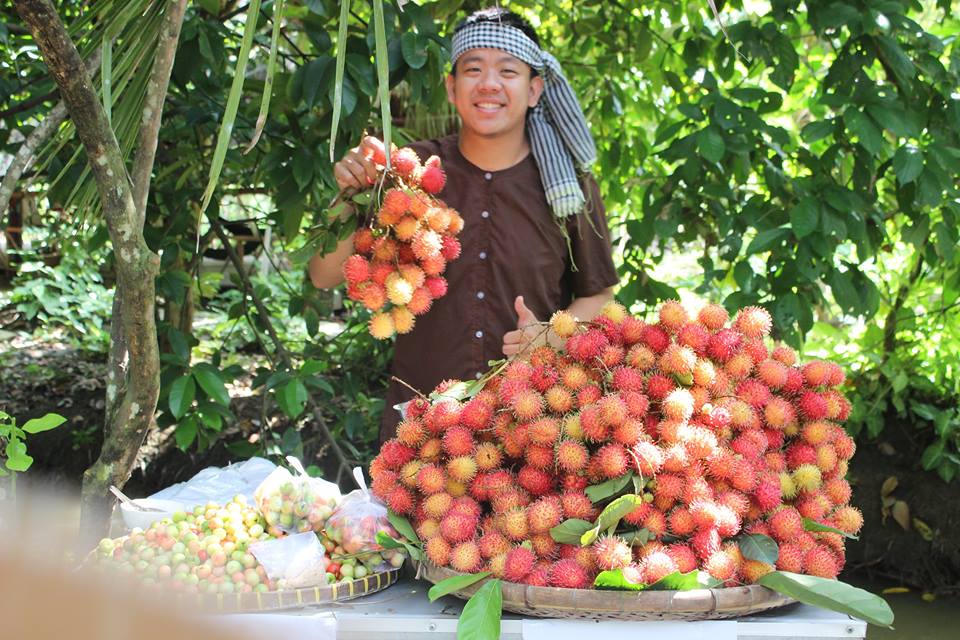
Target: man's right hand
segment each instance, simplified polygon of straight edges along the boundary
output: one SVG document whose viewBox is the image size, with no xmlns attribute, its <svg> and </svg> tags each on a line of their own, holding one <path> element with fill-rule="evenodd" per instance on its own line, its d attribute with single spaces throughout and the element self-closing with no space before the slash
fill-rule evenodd
<svg viewBox="0 0 960 640">
<path fill-rule="evenodd" d="M 381 141 L 371 136 L 367 136 L 361 141 L 360 145 L 350 150 L 343 159 L 334 165 L 334 176 L 341 191 L 352 188 L 361 191 L 370 187 L 376 181 L 379 171 L 373 157 L 383 157 L 384 147 Z"/>
</svg>

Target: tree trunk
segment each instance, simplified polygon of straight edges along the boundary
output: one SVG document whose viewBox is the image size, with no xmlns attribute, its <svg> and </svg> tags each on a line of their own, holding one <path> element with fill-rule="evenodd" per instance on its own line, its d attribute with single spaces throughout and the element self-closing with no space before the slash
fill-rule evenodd
<svg viewBox="0 0 960 640">
<path fill-rule="evenodd" d="M 146 98 L 133 174 L 129 174 L 112 128 L 78 52 L 50 0 L 14 0 L 14 5 L 32 33 L 57 84 L 87 156 L 98 191 L 116 259 L 117 274 L 107 394 L 107 419 L 104 442 L 99 458 L 84 474 L 81 511 L 81 545 L 85 546 L 108 531 L 112 503 L 106 491 L 111 484 L 122 486 L 128 479 L 139 449 L 153 419 L 159 393 L 159 358 L 154 311 L 155 299 L 154 281 L 159 269 L 159 258 L 146 245 L 143 234 L 145 200 L 155 151 L 160 116 L 187 0 L 172 1 L 167 8 Z"/>
</svg>

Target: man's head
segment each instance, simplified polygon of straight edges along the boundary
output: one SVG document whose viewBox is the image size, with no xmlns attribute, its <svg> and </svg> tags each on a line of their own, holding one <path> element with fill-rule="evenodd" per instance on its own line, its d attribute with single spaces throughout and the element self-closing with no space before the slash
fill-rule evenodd
<svg viewBox="0 0 960 640">
<path fill-rule="evenodd" d="M 466 129 L 485 137 L 497 137 L 523 130 L 528 109 L 537 105 L 543 90 L 543 80 L 534 68 L 520 59 L 503 50 L 491 46 L 468 49 L 459 56 L 446 80 L 448 99 L 456 108 Z M 518 15 L 496 7 L 476 12 L 460 23 L 455 30 L 455 34 L 472 25 L 488 22 L 515 27 L 539 47 L 539 40 L 531 25 Z"/>
</svg>

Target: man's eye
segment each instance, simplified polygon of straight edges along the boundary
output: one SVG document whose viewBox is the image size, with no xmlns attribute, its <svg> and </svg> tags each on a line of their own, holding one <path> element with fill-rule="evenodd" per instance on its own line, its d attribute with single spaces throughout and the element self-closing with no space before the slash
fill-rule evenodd
<svg viewBox="0 0 960 640">
<path fill-rule="evenodd" d="M 466 70 L 466 72 L 470 72 L 471 73 L 475 72 L 479 72 L 479 68 L 475 67 L 468 67 Z"/>
<path fill-rule="evenodd" d="M 518 75 L 516 71 L 512 69 L 505 69 L 501 72 L 505 75 L 512 76 Z"/>
</svg>

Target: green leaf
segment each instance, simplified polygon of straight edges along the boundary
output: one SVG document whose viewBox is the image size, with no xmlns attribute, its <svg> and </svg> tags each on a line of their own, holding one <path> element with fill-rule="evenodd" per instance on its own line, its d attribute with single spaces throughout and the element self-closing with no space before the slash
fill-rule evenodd
<svg viewBox="0 0 960 640">
<path fill-rule="evenodd" d="M 790 222 L 795 236 L 800 239 L 810 234 L 817 228 L 819 221 L 819 204 L 815 198 L 809 196 L 801 199 L 796 206 L 791 209 L 790 214 Z"/>
<path fill-rule="evenodd" d="M 268 57 L 266 74 L 260 108 L 256 123 L 255 130 L 250 142 L 243 150 L 243 154 L 249 153 L 257 143 L 266 124 L 273 88 L 274 77 L 277 65 L 276 61 L 278 46 L 278 42 L 283 16 L 284 0 L 276 0 L 273 7 L 271 46 Z M 346 5 L 349 0 L 343 0 Z"/>
<path fill-rule="evenodd" d="M 652 532 L 645 528 L 618 534 L 623 540 L 629 544 L 642 546 L 644 545 L 653 538 Z"/>
<path fill-rule="evenodd" d="M 641 591 L 647 589 L 646 584 L 630 582 L 624 575 L 622 569 L 601 571 L 595 579 L 594 585 L 597 589 L 606 590 L 616 590 Z"/>
<path fill-rule="evenodd" d="M 457 627 L 457 640 L 499 640 L 502 614 L 502 594 L 501 581 L 497 579 L 492 579 L 483 584 L 480 588 L 467 602 L 461 614 Z"/>
<path fill-rule="evenodd" d="M 414 528 L 406 518 L 388 509 L 388 520 L 398 533 L 403 536 L 408 540 L 415 543 L 419 543 L 420 539 L 416 533 Z"/>
<path fill-rule="evenodd" d="M 710 126 L 700 131 L 697 135 L 697 145 L 698 151 L 702 157 L 711 162 L 719 162 L 723 157 L 726 151 L 726 147 L 723 136 L 716 127 Z"/>
<path fill-rule="evenodd" d="M 6 467 L 12 471 L 19 472 L 26 471 L 32 464 L 33 458 L 26 453 L 26 444 L 19 440 L 13 439 L 8 442 L 5 448 L 6 463 Z"/>
<path fill-rule="evenodd" d="M 767 251 L 780 244 L 783 239 L 790 235 L 790 230 L 785 228 L 777 228 L 761 231 L 757 234 L 748 246 L 745 254 L 750 255 Z"/>
<path fill-rule="evenodd" d="M 648 587 L 649 590 L 670 590 L 685 591 L 706 588 L 713 588 L 722 584 L 722 581 L 715 579 L 706 572 L 694 570 L 687 573 L 682 573 L 678 571 L 665 576 Z"/>
<path fill-rule="evenodd" d="M 834 527 L 819 523 L 810 518 L 805 517 L 803 520 L 803 526 L 805 530 L 817 532 L 830 532 L 838 534 L 850 539 L 859 540 L 858 536 L 848 533 Z"/>
<path fill-rule="evenodd" d="M 177 445 L 181 450 L 185 450 L 195 441 L 198 431 L 198 425 L 195 419 L 191 416 L 177 424 L 176 429 L 174 434 Z"/>
<path fill-rule="evenodd" d="M 898 180 L 902 184 L 907 184 L 917 179 L 923 171 L 924 159 L 922 152 L 915 145 L 906 145 L 900 147 L 893 156 L 892 165 Z"/>
<path fill-rule="evenodd" d="M 403 34 L 400 41 L 402 55 L 408 66 L 413 69 L 420 69 L 427 63 L 428 56 L 426 45 L 428 41 L 424 39 L 416 33 L 412 31 L 408 31 Z"/>
<path fill-rule="evenodd" d="M 193 368 L 193 374 L 201 388 L 212 400 L 224 406 L 228 407 L 230 403 L 230 397 L 227 391 L 223 380 L 217 370 L 209 364 L 202 363 Z"/>
<path fill-rule="evenodd" d="M 168 403 L 172 414 L 175 418 L 179 419 L 185 414 L 192 404 L 195 397 L 196 386 L 193 375 L 187 374 L 174 381 L 171 385 L 168 399 Z"/>
<path fill-rule="evenodd" d="M 585 491 L 586 494 L 594 504 L 618 493 L 628 484 L 633 475 L 633 471 L 628 471 L 627 473 L 599 484 L 588 486 Z"/>
<path fill-rule="evenodd" d="M 878 154 L 882 151 L 883 143 L 882 133 L 869 116 L 855 107 L 849 107 L 844 113 L 843 118 L 848 130 L 857 136 L 859 143 L 868 151 L 874 154 Z"/>
<path fill-rule="evenodd" d="M 439 598 L 454 592 L 459 591 L 490 575 L 490 571 L 484 571 L 478 573 L 453 576 L 433 585 L 428 592 L 428 598 L 432 602 Z"/>
<path fill-rule="evenodd" d="M 342 92 L 344 77 L 344 71 L 346 59 L 350 0 L 341 0 L 341 8 L 338 31 L 333 106 L 333 111 L 329 147 L 330 162 L 335 162 L 335 146 L 341 114 L 342 104 Z"/>
<path fill-rule="evenodd" d="M 392 537 L 383 531 L 378 531 L 376 535 L 376 542 L 386 549 L 393 549 L 400 548 L 405 549 L 410 557 L 417 561 L 425 561 L 424 555 L 420 547 L 412 544 L 405 540 L 399 540 Z"/>
<path fill-rule="evenodd" d="M 894 620 L 894 615 L 888 604 L 880 597 L 840 581 L 782 571 L 775 571 L 763 576 L 760 580 L 760 584 L 804 603 L 851 615 L 872 624 L 890 628 Z"/>
<path fill-rule="evenodd" d="M 747 534 L 738 536 L 737 541 L 739 548 L 744 557 L 772 565 L 776 563 L 779 553 L 777 544 L 771 537 L 761 534 Z"/>
<path fill-rule="evenodd" d="M 292 419 L 296 418 L 302 414 L 308 397 L 306 388 L 300 379 L 292 379 L 279 390 L 278 399 L 279 404 L 286 414 Z"/>
<path fill-rule="evenodd" d="M 557 542 L 563 544 L 580 544 L 581 536 L 595 526 L 594 523 L 579 519 L 569 519 L 550 529 L 551 537 Z"/>
<path fill-rule="evenodd" d="M 945 444 L 943 440 L 940 440 L 926 447 L 921 457 L 921 462 L 923 469 L 928 471 L 934 469 L 940 462 L 942 458 Z"/>
<path fill-rule="evenodd" d="M 809 144 L 826 137 L 833 133 L 835 126 L 833 122 L 827 121 L 815 121 L 807 124 L 801 131 L 801 137 L 803 141 Z"/>
<path fill-rule="evenodd" d="M 22 426 L 23 431 L 32 434 L 38 433 L 56 428 L 65 422 L 66 418 L 54 413 L 49 413 L 39 418 L 31 419 Z"/>
<path fill-rule="evenodd" d="M 251 58 L 250 51 L 255 33 L 261 4 L 261 0 L 251 0 L 247 12 L 247 18 L 231 86 L 218 135 L 215 149 L 209 172 L 207 184 L 204 191 L 202 203 L 199 209 L 199 214 L 204 215 L 211 200 L 219 179 L 226 156 L 242 92 L 247 62 Z"/>
<path fill-rule="evenodd" d="M 373 0 L 373 10 L 375 37 L 375 61 L 377 69 L 378 85 L 378 91 L 380 106 L 383 135 L 383 141 L 386 152 L 386 168 L 391 169 L 391 129 L 389 71 L 389 56 L 385 30 L 383 0 Z"/>
<path fill-rule="evenodd" d="M 584 533 L 581 537 L 580 542 L 582 546 L 586 546 L 590 544 L 599 537 L 601 532 L 616 526 L 623 517 L 632 511 L 638 506 L 642 505 L 643 501 L 642 497 L 634 494 L 627 494 L 616 499 L 606 506 L 597 518 L 594 528 Z"/>
</svg>

